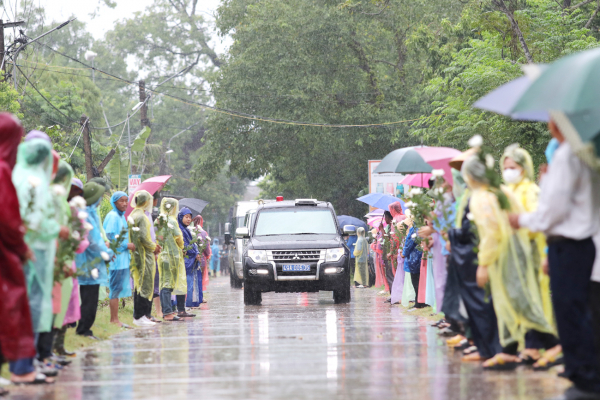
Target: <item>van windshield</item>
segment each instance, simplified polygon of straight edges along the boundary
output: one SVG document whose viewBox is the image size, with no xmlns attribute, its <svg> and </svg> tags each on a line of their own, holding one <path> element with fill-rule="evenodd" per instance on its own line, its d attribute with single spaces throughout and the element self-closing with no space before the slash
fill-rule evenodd
<svg viewBox="0 0 600 400">
<path fill-rule="evenodd" d="M 255 231 L 255 236 L 286 235 L 313 234 L 336 234 L 338 233 L 332 212 L 328 209 L 316 209 L 282 209 L 264 210 L 259 213 Z"/>
</svg>

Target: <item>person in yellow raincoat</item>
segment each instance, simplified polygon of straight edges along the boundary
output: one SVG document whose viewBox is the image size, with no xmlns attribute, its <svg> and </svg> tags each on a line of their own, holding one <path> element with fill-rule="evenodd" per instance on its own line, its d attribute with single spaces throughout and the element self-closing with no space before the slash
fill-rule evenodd
<svg viewBox="0 0 600 400">
<path fill-rule="evenodd" d="M 164 321 L 181 321 L 183 317 L 195 316 L 185 312 L 185 296 L 187 292 L 187 285 L 184 260 L 182 251 L 184 247 L 183 235 L 179 227 L 177 216 L 179 212 L 178 200 L 169 197 L 161 199 L 160 214 L 154 223 L 158 229 L 156 235 L 157 239 L 162 246 L 162 250 L 158 258 L 160 298 Z M 175 311 L 172 307 L 171 298 L 172 294 L 176 294 L 177 310 L 179 315 L 175 315 Z"/>
<path fill-rule="evenodd" d="M 522 208 L 512 194 L 506 188 L 492 188 L 489 178 L 494 172 L 494 160 L 489 154 L 484 161 L 476 154 L 465 161 L 461 169 L 462 174 L 471 192 L 470 213 L 467 217 L 475 223 L 479 238 L 477 280 L 478 286 L 489 286 L 497 318 L 500 343 L 503 351 L 483 363 L 484 369 L 501 370 L 514 369 L 521 361 L 516 352 L 524 347 L 525 335 L 530 329 L 555 335 L 555 330 L 547 320 L 544 314 L 537 275 L 532 263 L 529 237 L 525 230 L 513 230 L 509 224 L 508 211 L 521 212 Z"/>
<path fill-rule="evenodd" d="M 500 162 L 503 178 L 507 188 L 514 196 L 525 212 L 534 212 L 538 205 L 539 187 L 534 181 L 534 168 L 532 159 L 529 153 L 516 143 L 506 148 Z M 560 362 L 560 355 L 562 349 L 556 336 L 546 333 L 535 331 L 527 332 L 525 340 L 525 349 L 520 356 L 525 362 L 534 363 L 534 369 L 546 369 Z M 527 230 L 531 248 L 533 265 L 539 280 L 540 291 L 544 313 L 547 320 L 551 325 L 555 327 L 554 314 L 551 300 L 549 276 L 545 273 L 541 267 L 546 260 L 546 242 L 544 234 L 540 232 L 535 233 Z M 540 358 L 539 348 L 545 348 L 544 357 Z"/>
<path fill-rule="evenodd" d="M 354 249 L 355 263 L 354 280 L 358 285 L 359 289 L 369 285 L 368 276 L 368 262 L 369 248 L 368 243 L 365 237 L 365 232 L 364 228 L 360 227 L 357 231 L 358 238 Z"/>
<path fill-rule="evenodd" d="M 149 220 L 144 211 L 151 210 L 153 202 L 153 198 L 151 194 L 144 190 L 138 190 L 134 195 L 130 204 L 134 209 L 129 216 L 127 220 L 128 224 L 130 243 L 135 244 L 135 249 L 132 253 L 130 268 L 134 284 L 134 319 L 133 323 L 138 326 L 149 326 L 156 325 L 149 319 L 151 315 L 153 292 L 154 294 L 155 262 L 155 255 L 160 252 L 161 248 L 152 241 L 150 231 L 153 228 Z"/>
</svg>

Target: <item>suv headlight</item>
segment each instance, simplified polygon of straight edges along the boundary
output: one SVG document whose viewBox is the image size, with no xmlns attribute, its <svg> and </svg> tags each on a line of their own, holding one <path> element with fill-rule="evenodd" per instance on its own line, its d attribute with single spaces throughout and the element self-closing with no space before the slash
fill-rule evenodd
<svg viewBox="0 0 600 400">
<path fill-rule="evenodd" d="M 326 262 L 335 262 L 340 260 L 341 258 L 345 253 L 345 250 L 342 246 L 341 248 L 337 248 L 329 249 L 326 250 Z"/>
<path fill-rule="evenodd" d="M 266 263 L 267 261 L 267 254 L 266 250 L 248 250 L 248 256 L 253 262 L 258 263 Z"/>
</svg>

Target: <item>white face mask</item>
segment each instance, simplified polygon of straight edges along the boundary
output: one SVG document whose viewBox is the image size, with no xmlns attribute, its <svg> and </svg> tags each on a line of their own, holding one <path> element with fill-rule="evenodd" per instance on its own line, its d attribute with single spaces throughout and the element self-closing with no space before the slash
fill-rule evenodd
<svg viewBox="0 0 600 400">
<path fill-rule="evenodd" d="M 502 174 L 504 181 L 508 184 L 515 184 L 520 182 L 521 180 L 522 170 L 518 169 L 506 168 L 508 169 L 504 169 Z"/>
</svg>

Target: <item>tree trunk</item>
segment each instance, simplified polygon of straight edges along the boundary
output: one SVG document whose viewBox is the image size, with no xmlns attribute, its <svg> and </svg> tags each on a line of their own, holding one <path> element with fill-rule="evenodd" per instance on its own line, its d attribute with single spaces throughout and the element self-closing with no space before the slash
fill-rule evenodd
<svg viewBox="0 0 600 400">
<path fill-rule="evenodd" d="M 80 125 L 82 125 L 83 144 L 83 148 L 85 157 L 85 162 L 87 181 L 91 180 L 94 176 L 92 160 L 91 140 L 90 136 L 89 127 L 89 121 L 88 117 L 83 113 L 80 120 Z"/>
<path fill-rule="evenodd" d="M 499 11 L 503 12 L 509 20 L 512 29 L 519 41 L 528 63 L 534 63 L 533 58 L 529 50 L 525 40 L 522 32 L 519 27 L 517 22 L 514 17 L 514 13 L 511 9 L 510 11 L 503 0 L 492 0 L 492 4 L 493 4 L 497 7 Z"/>
</svg>

